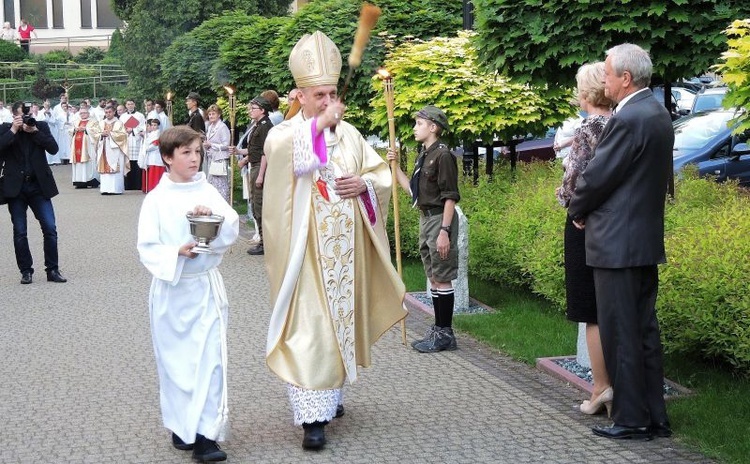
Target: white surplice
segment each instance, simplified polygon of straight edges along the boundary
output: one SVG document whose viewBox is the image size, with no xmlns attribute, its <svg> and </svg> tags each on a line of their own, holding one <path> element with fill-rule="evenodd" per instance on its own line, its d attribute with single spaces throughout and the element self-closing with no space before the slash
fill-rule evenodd
<svg viewBox="0 0 750 464">
<path fill-rule="evenodd" d="M 36 119 L 39 121 L 44 121 L 48 124 L 51 134 L 59 146 L 60 143 L 58 135 L 59 127 L 62 123 L 56 118 L 52 110 L 41 108 Z M 59 153 L 54 154 L 46 153 L 47 161 L 48 165 L 56 165 L 62 163 Z"/>
<path fill-rule="evenodd" d="M 226 389 L 226 328 L 228 305 L 222 277 L 217 269 L 225 252 L 237 239 L 239 231 L 238 215 L 206 180 L 204 173 L 198 173 L 190 183 L 173 183 L 166 173 L 155 189 L 146 195 L 141 210 L 138 229 L 138 249 L 141 261 L 153 276 L 149 297 L 152 337 L 160 384 L 160 400 L 164 426 L 171 430 L 187 443 L 194 443 L 196 432 L 212 440 L 222 441 L 228 412 Z M 225 218 L 218 236 L 210 245 L 215 254 L 200 254 L 194 259 L 178 256 L 178 248 L 192 240 L 186 215 L 197 205 L 203 205 Z"/>
</svg>

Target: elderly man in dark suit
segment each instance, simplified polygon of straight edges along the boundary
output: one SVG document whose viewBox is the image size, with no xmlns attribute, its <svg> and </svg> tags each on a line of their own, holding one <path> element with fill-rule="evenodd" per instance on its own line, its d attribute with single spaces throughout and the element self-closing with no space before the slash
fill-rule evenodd
<svg viewBox="0 0 750 464">
<path fill-rule="evenodd" d="M 608 438 L 649 440 L 654 436 L 671 436 L 663 394 L 663 357 L 655 306 L 658 284 L 657 265 L 666 261 L 664 243 L 664 216 L 667 185 L 672 163 L 673 131 L 669 112 L 656 100 L 648 86 L 653 72 L 649 54 L 637 45 L 623 44 L 608 50 L 605 65 L 605 94 L 617 104 L 612 117 L 605 127 L 593 158 L 578 180 L 575 193 L 570 203 L 569 213 L 579 227 L 586 227 L 586 263 L 593 267 L 601 337 L 606 366 L 613 380 L 614 392 L 612 415 L 614 422 L 611 426 L 593 428 L 594 434 Z"/>
<path fill-rule="evenodd" d="M 13 122 L 0 125 L 0 158 L 4 163 L 4 172 L 3 193 L 7 200 L 13 226 L 14 246 L 17 264 L 22 275 L 21 284 L 32 284 L 33 260 L 29 248 L 27 233 L 27 211 L 29 207 L 39 222 L 43 233 L 45 265 L 48 281 L 63 283 L 67 281 L 59 272 L 56 222 L 51 199 L 59 193 L 51 170 L 47 162 L 45 151 L 51 154 L 57 153 L 58 145 L 52 135 L 46 122 L 33 120 L 24 115 L 24 104 L 30 108 L 30 103 L 17 102 L 12 105 Z"/>
</svg>

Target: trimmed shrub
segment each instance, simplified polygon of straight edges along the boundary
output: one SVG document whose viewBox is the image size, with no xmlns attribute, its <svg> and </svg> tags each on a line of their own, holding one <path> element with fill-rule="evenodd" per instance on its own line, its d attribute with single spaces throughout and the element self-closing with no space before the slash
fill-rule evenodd
<svg viewBox="0 0 750 464">
<path fill-rule="evenodd" d="M 665 221 L 665 241 L 668 263 L 660 267 L 660 286 L 657 308 L 666 352 L 697 354 L 707 359 L 720 361 L 738 373 L 750 376 L 750 295 L 745 284 L 750 280 L 750 241 L 744 233 L 750 229 L 750 195 L 734 183 L 718 184 L 709 179 L 698 178 L 695 170 L 687 168 L 676 184 L 676 202 L 667 206 Z M 470 223 L 469 269 L 472 276 L 504 284 L 520 284 L 549 300 L 562 312 L 565 304 L 563 253 L 563 236 L 565 210 L 558 205 L 553 192 L 561 180 L 562 170 L 557 162 L 519 164 L 515 176 L 510 174 L 506 164 L 499 165 L 493 182 L 481 179 L 477 186 L 466 180 L 461 183 L 461 206 Z M 411 209 L 409 200 L 403 192 L 400 196 L 402 253 L 406 256 L 418 256 L 418 211 Z M 410 174 L 414 164 L 413 152 L 404 171 Z"/>
</svg>

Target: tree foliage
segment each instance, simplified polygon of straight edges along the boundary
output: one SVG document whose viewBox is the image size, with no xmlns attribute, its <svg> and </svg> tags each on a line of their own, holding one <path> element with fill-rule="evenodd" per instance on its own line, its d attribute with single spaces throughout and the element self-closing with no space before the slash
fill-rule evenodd
<svg viewBox="0 0 750 464">
<path fill-rule="evenodd" d="M 654 67 L 655 80 L 669 81 L 702 73 L 709 69 L 726 46 L 722 33 L 732 19 L 750 14 L 750 3 L 730 0 L 633 0 L 625 2 L 613 2 L 609 0 L 591 0 L 576 2 L 560 0 L 474 0 L 479 57 L 486 66 L 515 78 L 536 82 L 572 84 L 577 68 L 583 63 L 603 59 L 606 49 L 624 42 L 635 43 L 650 51 Z"/>
<path fill-rule="evenodd" d="M 202 96 L 205 103 L 215 98 L 213 82 L 220 81 L 223 85 L 230 81 L 224 76 L 212 76 L 212 70 L 215 62 L 219 56 L 219 48 L 228 36 L 239 29 L 248 26 L 252 26 L 258 16 L 251 17 L 241 12 L 233 12 L 206 20 L 199 26 L 176 39 L 165 51 L 162 56 L 162 73 L 161 80 L 167 88 L 174 92 L 178 96 L 184 96 L 191 91 L 196 91 Z"/>
<path fill-rule="evenodd" d="M 135 7 L 139 0 L 110 0 L 110 3 L 114 12 L 118 17 L 124 21 L 130 21 Z"/>
<path fill-rule="evenodd" d="M 724 80 L 730 89 L 724 101 L 725 106 L 750 109 L 750 19 L 735 20 L 724 32 L 728 37 L 728 50 L 722 54 L 721 62 L 716 68 L 722 75 Z M 746 111 L 737 118 L 740 124 L 736 129 L 737 133 L 750 130 L 750 118 Z"/>
<path fill-rule="evenodd" d="M 246 102 L 264 90 L 273 88 L 283 95 L 289 88 L 276 88 L 273 84 L 273 77 L 268 66 L 268 54 L 272 43 L 271 38 L 275 36 L 278 30 L 291 21 L 291 17 L 282 17 L 266 18 L 259 16 L 251 16 L 248 25 L 240 28 L 224 39 L 219 49 L 219 57 L 216 61 L 212 73 L 212 84 L 215 90 L 228 83 L 234 85 L 237 91 L 237 97 L 239 102 Z"/>
<path fill-rule="evenodd" d="M 374 95 L 369 80 L 386 59 L 385 38 L 389 36 L 397 43 L 412 37 L 427 39 L 439 36 L 453 36 L 461 26 L 461 3 L 454 0 L 373 0 L 372 3 L 380 7 L 383 13 L 375 27 L 369 44 L 363 56 L 362 64 L 354 74 L 346 96 L 348 107 L 347 120 L 360 128 L 369 127 L 366 110 Z M 281 27 L 269 51 L 265 64 L 271 77 L 270 87 L 277 89 L 284 93 L 295 86 L 288 68 L 288 59 L 290 51 L 302 35 L 319 30 L 324 33 L 339 47 L 344 63 L 342 71 L 342 82 L 348 72 L 347 58 L 350 52 L 357 25 L 361 0 L 317 0 L 306 5 L 293 16 L 290 21 Z"/>
<path fill-rule="evenodd" d="M 134 96 L 159 95 L 166 86 L 161 77 L 162 54 L 176 38 L 190 31 L 212 16 L 235 10 L 250 14 L 261 14 L 271 16 L 283 13 L 288 6 L 288 0 L 218 0 L 209 2 L 202 0 L 182 0 L 176 4 L 170 0 L 138 0 L 128 9 L 123 4 L 123 14 L 129 14 L 127 27 L 124 33 L 122 63 L 130 77 L 130 88 Z"/>
<path fill-rule="evenodd" d="M 496 139 L 508 141 L 517 136 L 529 133 L 541 134 L 549 127 L 558 125 L 573 114 L 574 110 L 569 102 L 572 96 L 570 92 L 549 91 L 546 87 L 535 88 L 494 73 L 477 72 L 477 54 L 471 40 L 475 34 L 461 31 L 456 38 L 436 38 L 429 41 L 416 40 L 394 47 L 384 64 L 393 76 L 397 135 L 404 144 L 414 144 L 412 129 L 414 113 L 427 104 L 433 104 L 445 111 L 451 126 L 449 137 L 453 143 L 478 140 L 488 143 Z M 374 77 L 370 86 L 375 96 L 371 101 L 373 128 L 380 128 L 382 137 L 386 135 L 387 117 L 382 81 Z"/>
</svg>

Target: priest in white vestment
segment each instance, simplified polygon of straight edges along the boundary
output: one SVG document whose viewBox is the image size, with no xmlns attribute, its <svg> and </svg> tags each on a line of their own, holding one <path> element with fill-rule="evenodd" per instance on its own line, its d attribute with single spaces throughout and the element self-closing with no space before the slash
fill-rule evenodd
<svg viewBox="0 0 750 464">
<path fill-rule="evenodd" d="M 104 119 L 88 126 L 87 129 L 96 145 L 96 156 L 97 170 L 100 176 L 100 192 L 104 195 L 122 194 L 124 190 L 124 176 L 128 172 L 130 165 L 127 153 L 127 135 L 122 123 L 115 115 L 115 109 L 111 106 L 106 106 Z"/>
<path fill-rule="evenodd" d="M 91 187 L 97 187 L 99 184 L 95 161 L 96 145 L 87 128 L 89 124 L 95 125 L 97 122 L 90 120 L 89 108 L 81 108 L 78 114 L 77 123 L 69 128 L 69 133 L 71 141 L 70 150 L 71 155 L 72 179 L 75 188 L 80 189 Z"/>
<path fill-rule="evenodd" d="M 123 123 L 127 136 L 127 154 L 130 164 L 130 170 L 126 173 L 125 186 L 125 190 L 142 190 L 142 173 L 138 163 L 138 159 L 144 135 L 146 119 L 142 113 L 136 110 L 135 100 L 131 99 L 127 99 L 125 106 L 127 112 L 121 115 L 119 119 Z"/>
<path fill-rule="evenodd" d="M 45 100 L 41 109 L 40 110 L 36 119 L 40 121 L 45 121 L 49 126 L 51 134 L 59 146 L 58 127 L 62 124 L 57 118 L 53 110 L 50 106 L 49 100 Z M 52 154 L 46 152 L 47 162 L 50 165 L 54 165 L 61 164 L 62 162 L 58 153 Z"/>
<path fill-rule="evenodd" d="M 403 306 L 404 286 L 392 264 L 385 226 L 391 191 L 391 174 L 388 166 L 353 126 L 341 120 L 345 107 L 338 99 L 336 86 L 341 68 L 341 56 L 335 44 L 319 31 L 301 38 L 294 48 L 289 59 L 290 70 L 301 93 L 299 97 L 302 109 L 296 116 L 273 127 L 268 135 L 263 149 L 268 163 L 264 185 L 263 220 L 265 258 L 269 276 L 271 303 L 273 307 L 266 349 L 268 367 L 287 384 L 296 424 L 304 427 L 303 449 L 320 449 L 326 442 L 324 426 L 344 411 L 340 402 L 342 384 L 356 381 L 358 366 L 368 367 L 371 363 L 370 347 L 381 335 L 407 315 Z"/>
<path fill-rule="evenodd" d="M 226 455 L 215 443 L 224 439 L 228 419 L 226 334 L 228 311 L 228 302 L 222 277 L 217 268 L 224 254 L 237 239 L 239 232 L 239 219 L 236 212 L 206 180 L 204 173 L 198 171 L 200 164 L 200 135 L 184 125 L 164 132 L 160 141 L 168 171 L 156 187 L 144 198 L 139 219 L 137 245 L 141 262 L 153 276 L 149 296 L 149 305 L 152 337 L 160 385 L 160 403 L 164 426 L 173 432 L 172 444 L 180 450 L 193 449 L 193 457 L 200 461 L 217 461 L 226 459 Z M 209 243 L 212 253 L 200 254 L 190 251 L 195 244 L 186 215 L 189 211 L 198 216 L 217 214 L 224 218 L 217 237 Z M 188 155 L 174 154 L 185 146 L 189 147 Z"/>
</svg>

